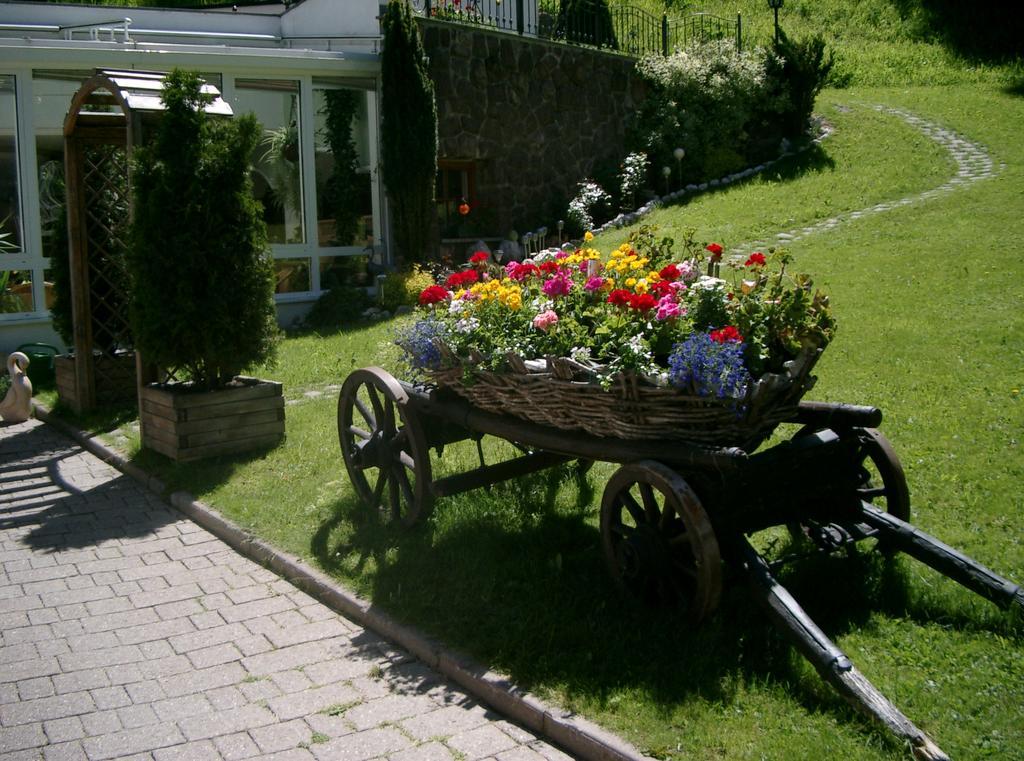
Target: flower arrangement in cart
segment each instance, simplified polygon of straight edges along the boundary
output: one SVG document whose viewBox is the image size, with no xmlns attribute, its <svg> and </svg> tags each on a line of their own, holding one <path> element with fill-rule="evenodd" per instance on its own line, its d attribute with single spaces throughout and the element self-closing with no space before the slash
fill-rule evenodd
<svg viewBox="0 0 1024 761">
<path fill-rule="evenodd" d="M 814 288 L 808 275 L 790 273 L 791 257 L 782 249 L 725 259 L 720 243 L 697 244 L 690 229 L 678 250 L 672 238 L 659 238 L 654 228 L 642 227 L 606 257 L 592 246 L 593 236 L 587 233 L 580 247 L 545 250 L 528 259 L 498 267 L 486 252 L 474 252 L 465 268 L 420 292 L 420 319 L 400 332 L 396 340 L 412 369 L 428 373 L 470 359 L 468 366 L 507 371 L 510 355 L 524 359 L 567 358 L 607 388 L 621 373 L 635 373 L 651 383 L 699 396 L 742 399 L 749 385 L 767 373 L 778 373 L 804 350 L 824 348 L 836 331 L 827 296 Z"/>
</svg>

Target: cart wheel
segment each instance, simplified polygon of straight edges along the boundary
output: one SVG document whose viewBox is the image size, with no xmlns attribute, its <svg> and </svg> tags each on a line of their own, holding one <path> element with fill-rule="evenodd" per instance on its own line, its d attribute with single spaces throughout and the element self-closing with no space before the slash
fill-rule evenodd
<svg viewBox="0 0 1024 761">
<path fill-rule="evenodd" d="M 429 514 L 433 499 L 430 489 L 432 479 L 429 452 L 418 415 L 408 403 L 408 396 L 394 377 L 380 368 L 372 367 L 354 371 L 347 378 L 341 389 L 338 406 L 338 433 L 346 469 L 358 496 L 367 505 L 374 509 L 386 507 L 392 519 L 407 527 Z"/>
<path fill-rule="evenodd" d="M 904 521 L 908 521 L 910 516 L 910 505 L 909 490 L 901 463 L 888 439 L 875 428 L 854 428 L 853 433 L 857 436 L 858 444 L 856 452 L 857 461 L 860 468 L 861 484 L 857 491 L 862 499 Z"/>
<path fill-rule="evenodd" d="M 860 499 L 904 521 L 909 521 L 910 513 L 909 490 L 901 463 L 888 439 L 876 429 L 856 427 L 839 433 L 844 438 L 855 437 L 856 441 L 853 457 L 859 471 L 857 493 Z M 786 525 L 794 538 L 814 535 L 814 527 L 795 523 Z M 794 438 L 819 430 L 806 427 L 798 432 Z M 890 549 L 881 541 L 878 548 L 885 553 Z"/>
<path fill-rule="evenodd" d="M 716 607 L 721 593 L 721 558 L 713 527 L 697 496 L 681 476 L 666 466 L 654 461 L 644 461 L 620 467 L 608 482 L 603 495 L 601 513 L 601 534 L 606 561 L 613 578 L 630 593 L 652 602 L 681 602 L 687 606 L 691 620 L 696 623 L 707 617 Z"/>
</svg>

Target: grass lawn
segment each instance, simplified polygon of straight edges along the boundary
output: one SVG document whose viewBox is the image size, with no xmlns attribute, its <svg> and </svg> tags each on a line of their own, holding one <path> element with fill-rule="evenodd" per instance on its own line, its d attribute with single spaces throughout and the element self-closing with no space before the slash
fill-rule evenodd
<svg viewBox="0 0 1024 761">
<path fill-rule="evenodd" d="M 294 336 L 285 341 L 278 366 L 259 373 L 285 382 L 288 435 L 285 444 L 269 452 L 178 467 L 140 450 L 126 423 L 121 443 L 140 465 L 202 499 L 281 548 L 305 557 L 403 619 L 507 674 L 524 687 L 591 718 L 658 758 L 736 759 L 905 758 L 905 750 L 845 705 L 767 623 L 740 587 L 726 590 L 718 616 L 697 631 L 673 610 L 651 610 L 617 595 L 602 565 L 597 520 L 601 492 L 613 466 L 599 465 L 583 478 L 571 467 L 441 501 L 430 519 L 408 532 L 383 525 L 357 504 L 342 464 L 335 427 L 336 390 L 330 389 L 355 368 L 376 363 L 396 370 L 391 321 L 325 336 Z M 830 290 L 841 330 L 819 366 L 814 398 L 877 405 L 887 414 L 883 427 L 907 468 L 915 523 L 1016 581 L 1024 581 L 1024 498 L 1021 494 L 1024 366 L 1024 214 L 1024 99 L 992 86 L 833 90 L 822 93 L 818 109 L 837 129 L 818 152 L 805 153 L 744 184 L 656 212 L 643 221 L 668 232 L 695 225 L 700 238 L 734 245 L 935 188 L 956 172 L 950 154 L 897 117 L 874 110 L 876 104 L 895 106 L 955 130 L 986 147 L 998 167 L 997 175 L 947 195 L 854 220 L 791 244 L 798 265 Z M 791 568 L 784 581 L 816 620 L 885 694 L 955 759 L 1024 758 L 1024 624 L 908 559 L 888 562 L 866 555 L 860 561 L 821 559 Z M 474 465 L 475 449 L 460 444 L 435 463 L 435 476 Z M 622 240 L 621 230 L 596 241 L 604 251 Z M 508 445 L 490 442 L 488 458 Z"/>
</svg>

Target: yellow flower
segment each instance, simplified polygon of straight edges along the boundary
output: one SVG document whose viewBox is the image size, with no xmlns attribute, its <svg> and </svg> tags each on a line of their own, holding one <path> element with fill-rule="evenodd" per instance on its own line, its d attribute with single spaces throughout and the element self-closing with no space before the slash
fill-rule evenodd
<svg viewBox="0 0 1024 761">
<path fill-rule="evenodd" d="M 642 279 L 636 282 L 634 289 L 636 293 L 641 294 L 648 292 L 649 288 L 646 280 Z"/>
<path fill-rule="evenodd" d="M 587 231 L 584 235 L 584 239 L 587 243 L 588 242 L 592 241 L 594 238 L 593 232 Z"/>
<path fill-rule="evenodd" d="M 649 282 L 654 283 L 658 282 L 661 278 L 659 272 L 651 270 L 647 275 L 646 278 Z"/>
<path fill-rule="evenodd" d="M 630 262 L 629 266 L 631 270 L 638 270 L 643 269 L 645 262 L 641 260 L 636 260 Z"/>
<path fill-rule="evenodd" d="M 625 285 L 628 287 L 632 287 L 636 285 L 638 279 L 630 277 L 632 278 L 627 278 L 625 281 Z"/>
</svg>

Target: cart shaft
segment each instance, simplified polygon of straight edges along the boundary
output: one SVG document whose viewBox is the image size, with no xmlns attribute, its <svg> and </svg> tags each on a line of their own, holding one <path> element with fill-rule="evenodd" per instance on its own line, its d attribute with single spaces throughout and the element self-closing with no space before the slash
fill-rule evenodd
<svg viewBox="0 0 1024 761">
<path fill-rule="evenodd" d="M 847 702 L 886 726 L 892 732 L 910 742 L 915 757 L 921 761 L 948 761 L 948 757 L 933 741 L 894 706 L 864 675 L 859 672 L 849 659 L 810 618 L 796 600 L 774 577 L 765 559 L 740 534 L 736 541 L 736 550 L 755 598 L 767 611 L 775 624 L 782 630 L 825 680 L 831 684 Z"/>
<path fill-rule="evenodd" d="M 877 531 L 886 543 L 908 554 L 953 580 L 1005 609 L 1015 604 L 1024 611 L 1024 588 L 1001 577 L 983 565 L 910 524 L 867 504 L 862 504 L 862 521 Z"/>
</svg>

